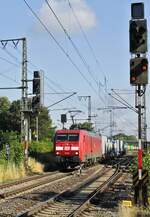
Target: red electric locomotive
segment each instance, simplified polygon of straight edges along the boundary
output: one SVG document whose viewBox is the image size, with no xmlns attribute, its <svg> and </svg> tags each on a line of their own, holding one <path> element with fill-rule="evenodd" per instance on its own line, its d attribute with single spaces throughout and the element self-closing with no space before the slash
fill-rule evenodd
<svg viewBox="0 0 150 217">
<path fill-rule="evenodd" d="M 68 130 L 64 129 L 62 130 L 57 130 L 56 132 L 54 144 L 55 151 L 56 157 L 56 161 L 61 167 L 66 168 L 70 167 L 73 168 L 76 166 L 83 164 L 90 164 L 95 162 L 101 159 L 102 155 L 102 142 L 101 137 L 91 132 L 89 132 L 85 130 Z"/>
</svg>

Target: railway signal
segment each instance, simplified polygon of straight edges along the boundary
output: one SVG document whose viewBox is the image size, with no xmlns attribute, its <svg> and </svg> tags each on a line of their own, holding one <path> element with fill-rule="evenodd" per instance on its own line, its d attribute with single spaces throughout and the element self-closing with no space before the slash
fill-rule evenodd
<svg viewBox="0 0 150 217">
<path fill-rule="evenodd" d="M 141 57 L 136 57 L 138 58 L 134 58 L 130 60 L 130 84 L 133 85 L 137 85 L 141 84 L 142 85 L 148 84 L 148 62 L 147 58 Z"/>
<path fill-rule="evenodd" d="M 41 76 L 39 71 L 34 71 L 33 85 L 33 94 L 37 94 L 35 95 L 40 94 L 41 86 Z"/>
<path fill-rule="evenodd" d="M 130 23 L 130 52 L 133 53 L 143 53 L 147 52 L 147 22 L 144 18 L 143 20 L 131 20 Z"/>
<path fill-rule="evenodd" d="M 38 110 L 40 108 L 43 103 L 43 76 L 41 71 L 34 71 L 33 86 L 33 94 L 36 96 L 33 96 L 32 101 L 32 106 L 33 110 Z"/>
<path fill-rule="evenodd" d="M 40 99 L 40 95 L 37 95 L 33 97 L 32 100 L 32 108 L 35 112 L 35 109 L 37 111 L 40 107 L 41 106 Z"/>
<path fill-rule="evenodd" d="M 64 128 L 64 123 L 68 122 L 67 121 L 67 115 L 65 114 L 61 114 L 61 122 L 63 125 L 63 130 Z"/>
<path fill-rule="evenodd" d="M 61 123 L 66 123 L 67 122 L 67 118 L 66 114 L 61 114 Z"/>
<path fill-rule="evenodd" d="M 146 113 L 145 98 L 146 86 L 148 83 L 148 61 L 146 57 L 147 47 L 147 21 L 144 17 L 144 4 L 142 3 L 135 3 L 131 4 L 131 12 L 132 20 L 130 20 L 130 34 L 129 40 L 130 46 L 130 50 L 132 57 L 130 61 L 130 84 L 135 87 L 136 95 L 136 99 L 137 103 L 136 108 L 138 108 L 137 112 L 138 114 L 138 162 L 137 169 L 134 174 L 133 178 L 133 182 L 135 193 L 135 203 L 141 205 L 147 205 L 147 189 L 148 175 L 147 171 L 144 171 L 142 166 L 143 150 L 144 143 L 146 144 L 147 140 L 146 133 L 146 128 L 143 128 L 143 126 L 146 126 Z"/>
<path fill-rule="evenodd" d="M 132 19 L 144 19 L 144 4 L 142 3 L 132 3 L 131 6 L 131 15 Z"/>
</svg>

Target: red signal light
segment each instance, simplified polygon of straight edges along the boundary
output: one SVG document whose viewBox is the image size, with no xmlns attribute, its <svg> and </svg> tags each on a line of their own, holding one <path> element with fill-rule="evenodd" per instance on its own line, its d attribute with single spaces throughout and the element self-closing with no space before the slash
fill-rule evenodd
<svg viewBox="0 0 150 217">
<path fill-rule="evenodd" d="M 147 65 L 143 65 L 142 67 L 142 71 L 147 71 Z"/>
<path fill-rule="evenodd" d="M 133 85 L 144 84 L 148 84 L 148 59 L 144 57 L 135 57 L 137 58 L 132 58 L 130 61 L 130 84 Z"/>
<path fill-rule="evenodd" d="M 131 80 L 134 81 L 137 79 L 134 77 L 132 77 Z"/>
</svg>

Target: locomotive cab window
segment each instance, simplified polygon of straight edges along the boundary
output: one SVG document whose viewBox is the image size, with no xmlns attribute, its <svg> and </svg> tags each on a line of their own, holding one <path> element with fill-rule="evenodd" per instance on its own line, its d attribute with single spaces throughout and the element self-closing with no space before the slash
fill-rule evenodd
<svg viewBox="0 0 150 217">
<path fill-rule="evenodd" d="M 56 141 L 79 141 L 79 134 L 57 134 L 56 137 Z"/>
<path fill-rule="evenodd" d="M 68 134 L 68 140 L 71 141 L 79 141 L 79 134 Z"/>
<path fill-rule="evenodd" d="M 56 141 L 66 141 L 68 139 L 68 135 L 66 134 L 57 134 L 56 137 Z"/>
</svg>

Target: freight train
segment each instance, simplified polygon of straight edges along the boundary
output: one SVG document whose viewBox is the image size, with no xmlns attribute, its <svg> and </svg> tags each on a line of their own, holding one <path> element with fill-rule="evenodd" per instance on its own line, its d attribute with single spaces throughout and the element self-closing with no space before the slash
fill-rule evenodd
<svg viewBox="0 0 150 217">
<path fill-rule="evenodd" d="M 80 165 L 85 165 L 94 164 L 95 162 L 99 162 L 102 160 L 116 156 L 117 156 L 123 153 L 124 148 L 123 141 L 115 140 L 112 141 L 105 136 L 96 134 L 85 130 L 69 130 L 64 129 L 60 130 L 57 130 L 55 135 L 54 144 L 54 149 L 56 157 L 56 162 L 63 168 L 69 168 L 67 167 L 73 168 Z"/>
</svg>

